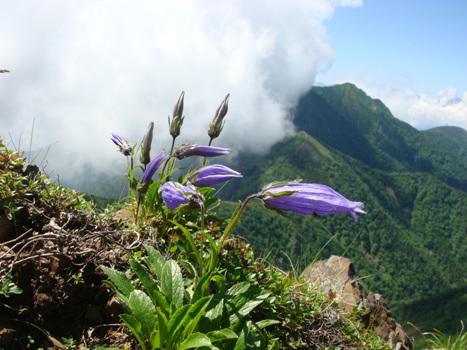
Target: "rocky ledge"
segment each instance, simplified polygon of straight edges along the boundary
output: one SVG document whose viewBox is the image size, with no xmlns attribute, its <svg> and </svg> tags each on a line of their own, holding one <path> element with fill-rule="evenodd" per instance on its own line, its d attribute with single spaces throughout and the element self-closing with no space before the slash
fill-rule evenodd
<svg viewBox="0 0 467 350">
<path fill-rule="evenodd" d="M 339 304 L 340 309 L 345 313 L 349 313 L 359 309 L 362 316 L 362 321 L 367 328 L 374 329 L 377 335 L 386 341 L 396 350 L 410 350 L 414 349 L 412 340 L 410 338 L 392 316 L 384 299 L 381 295 L 372 293 L 367 293 L 359 281 L 354 268 L 352 261 L 348 258 L 336 256 L 331 256 L 330 259 L 317 261 L 308 266 L 303 272 L 302 275 L 310 286 L 318 286 Z"/>
</svg>

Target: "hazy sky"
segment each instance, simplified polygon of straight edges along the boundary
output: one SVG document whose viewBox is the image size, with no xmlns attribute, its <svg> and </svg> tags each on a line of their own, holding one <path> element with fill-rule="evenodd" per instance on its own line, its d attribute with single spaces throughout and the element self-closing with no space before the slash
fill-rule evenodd
<svg viewBox="0 0 467 350">
<path fill-rule="evenodd" d="M 331 84 L 351 81 L 375 98 L 381 99 L 397 117 L 420 129 L 443 125 L 456 125 L 467 129 L 467 57 L 465 39 L 467 32 L 467 2 L 463 0 L 432 1 L 424 0 L 361 1 L 357 0 L 230 0 L 169 1 L 89 0 L 62 1 L 42 0 L 0 0 L 0 69 L 9 69 L 10 73 L 0 74 L 0 137 L 28 151 L 32 129 L 34 128 L 32 149 L 48 149 L 46 170 L 65 180 L 77 175 L 89 182 L 88 175 L 113 168 L 124 171 L 126 163 L 109 139 L 111 132 L 119 132 L 132 143 L 139 143 L 150 120 L 155 122 L 153 153 L 170 146 L 167 119 L 181 91 L 185 91 L 185 120 L 179 142 L 208 143 L 207 127 L 226 92 L 231 94 L 225 129 L 214 145 L 263 151 L 293 130 L 286 112 L 314 83 Z"/>
</svg>

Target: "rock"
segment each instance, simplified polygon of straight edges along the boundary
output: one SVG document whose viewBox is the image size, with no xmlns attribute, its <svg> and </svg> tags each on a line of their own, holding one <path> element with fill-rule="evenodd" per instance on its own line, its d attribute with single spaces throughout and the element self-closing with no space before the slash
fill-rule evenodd
<svg viewBox="0 0 467 350">
<path fill-rule="evenodd" d="M 400 324 L 398 324 L 392 316 L 383 297 L 378 294 L 371 293 L 362 300 L 362 307 L 366 312 L 362 319 L 367 328 L 374 329 L 377 335 L 389 343 L 395 349 L 406 350 L 413 349 L 413 343 L 409 337 L 402 328 Z"/>
<path fill-rule="evenodd" d="M 353 265 L 350 259 L 336 256 L 332 256 L 327 260 L 317 261 L 309 266 L 303 271 L 302 276 L 307 280 L 310 285 L 318 285 L 323 291 L 331 296 L 338 302 L 340 308 L 345 312 L 349 312 L 361 303 L 364 291 L 356 277 Z"/>
<path fill-rule="evenodd" d="M 377 335 L 391 345 L 393 349 L 402 350 L 413 350 L 413 342 L 398 323 L 395 321 L 382 296 L 378 294 L 367 294 L 362 286 L 359 282 L 352 263 L 350 259 L 336 256 L 331 256 L 329 259 L 315 262 L 310 265 L 303 271 L 302 275 L 310 286 L 318 286 L 332 298 L 336 300 L 341 310 L 345 313 L 350 313 L 353 309 L 358 308 L 363 311 L 362 321 L 367 328 L 374 329 Z"/>
</svg>

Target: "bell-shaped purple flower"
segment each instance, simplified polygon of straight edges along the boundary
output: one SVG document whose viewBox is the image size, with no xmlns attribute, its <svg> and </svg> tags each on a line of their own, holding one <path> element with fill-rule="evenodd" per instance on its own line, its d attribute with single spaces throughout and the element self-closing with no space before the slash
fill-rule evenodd
<svg viewBox="0 0 467 350">
<path fill-rule="evenodd" d="M 164 183 L 161 187 L 162 191 L 161 195 L 164 202 L 169 209 L 174 210 L 183 205 L 187 205 L 200 208 L 198 207 L 203 206 L 204 198 L 201 194 L 191 187 L 182 185 L 182 184 L 171 181 Z"/>
<path fill-rule="evenodd" d="M 111 136 L 111 140 L 119 147 L 119 151 L 125 155 L 126 156 L 130 156 L 132 151 L 132 147 L 130 145 L 123 137 L 116 133 L 112 133 Z"/>
<path fill-rule="evenodd" d="M 228 155 L 231 150 L 227 148 L 223 148 L 210 146 L 192 145 L 182 145 L 178 146 L 174 152 L 173 156 L 180 160 L 191 156 L 216 157 L 214 156 Z"/>
<path fill-rule="evenodd" d="M 283 184 L 274 184 L 266 186 L 258 196 L 263 202 L 265 206 L 271 209 L 290 211 L 308 215 L 325 215 L 336 214 L 346 212 L 350 214 L 354 221 L 357 221 L 356 214 L 367 214 L 361 209 L 365 205 L 360 202 L 354 202 L 347 199 L 339 193 L 326 185 L 294 182 Z"/>
<path fill-rule="evenodd" d="M 161 151 L 147 166 L 141 180 L 141 183 L 144 184 L 148 182 L 153 176 L 165 159 L 165 152 Z"/>
<path fill-rule="evenodd" d="M 209 165 L 201 168 L 188 177 L 189 181 L 193 183 L 194 185 L 199 187 L 204 186 L 210 186 L 224 182 L 234 178 L 241 178 L 242 176 L 240 173 L 220 164 L 216 164 L 212 165 Z"/>
</svg>

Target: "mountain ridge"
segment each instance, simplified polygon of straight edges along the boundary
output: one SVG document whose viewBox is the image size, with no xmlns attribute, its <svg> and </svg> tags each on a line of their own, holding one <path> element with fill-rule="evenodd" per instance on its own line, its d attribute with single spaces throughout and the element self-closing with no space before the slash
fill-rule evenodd
<svg viewBox="0 0 467 350">
<path fill-rule="evenodd" d="M 466 312 L 459 310 L 448 319 L 443 313 L 443 304 L 435 297 L 442 294 L 451 295 L 450 290 L 464 290 L 467 285 L 467 273 L 463 272 L 467 254 L 467 207 L 466 178 L 462 171 L 467 167 L 454 148 L 445 149 L 426 134 L 395 118 L 381 101 L 372 99 L 354 85 L 344 84 L 340 86 L 314 88 L 302 98 L 294 113 L 294 122 L 298 133 L 273 145 L 267 155 L 242 154 L 236 167 L 244 176 L 241 186 L 230 184 L 224 188 L 226 199 L 241 200 L 269 182 L 302 178 L 304 182 L 322 183 L 332 187 L 351 200 L 364 202 L 367 214 L 354 226 L 345 215 L 322 218 L 294 216 L 293 223 L 253 207 L 242 220 L 237 233 L 247 238 L 258 251 L 274 250 L 279 256 L 286 256 L 303 267 L 315 259 L 328 258 L 331 254 L 349 256 L 365 278 L 364 283 L 370 289 L 384 295 L 399 318 L 427 325 L 423 319 L 426 314 L 437 315 L 432 324 L 442 330 L 456 329 L 460 319 L 467 320 Z M 422 310 L 423 300 L 438 300 L 437 310 Z M 445 140 L 450 140 L 449 136 L 442 135 Z"/>
</svg>

